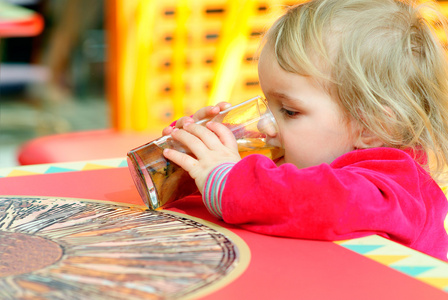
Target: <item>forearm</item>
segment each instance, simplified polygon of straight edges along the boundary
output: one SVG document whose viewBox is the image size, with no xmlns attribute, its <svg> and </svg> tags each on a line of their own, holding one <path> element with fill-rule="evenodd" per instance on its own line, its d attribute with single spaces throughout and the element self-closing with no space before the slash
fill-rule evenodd
<svg viewBox="0 0 448 300">
<path fill-rule="evenodd" d="M 331 240 L 351 237 L 362 232 L 369 234 L 386 232 L 397 235 L 406 232 L 408 236 L 416 235 L 417 225 L 424 222 L 423 213 L 425 209 L 422 204 L 412 198 L 402 199 L 389 186 L 391 182 L 373 182 L 364 175 L 344 170 L 335 170 L 326 165 L 300 170 L 288 164 L 277 167 L 271 160 L 261 157 L 248 157 L 233 167 L 228 176 L 221 200 L 223 221 L 233 224 L 238 224 L 248 229 L 266 234 L 305 238 Z M 407 203 L 404 208 L 401 201 L 413 201 L 416 203 Z M 407 236 L 401 236 L 400 239 L 407 239 Z M 410 220 L 412 215 L 412 225 Z"/>
</svg>

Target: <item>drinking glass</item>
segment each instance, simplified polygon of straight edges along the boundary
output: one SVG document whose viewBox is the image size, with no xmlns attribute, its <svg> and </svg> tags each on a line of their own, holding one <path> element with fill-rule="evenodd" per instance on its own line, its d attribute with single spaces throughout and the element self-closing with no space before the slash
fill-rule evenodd
<svg viewBox="0 0 448 300">
<path fill-rule="evenodd" d="M 191 155 L 188 147 L 172 139 L 171 135 L 166 135 L 132 150 L 127 153 L 127 159 L 129 170 L 140 195 L 147 207 L 153 210 L 163 207 L 167 204 L 196 192 L 197 188 L 193 179 L 178 165 L 164 157 L 162 152 L 166 148 L 174 149 Z M 204 125 L 210 121 L 222 123 L 231 130 L 236 139 L 241 157 L 256 153 L 267 156 L 272 159 L 276 159 L 282 155 L 282 150 L 268 143 L 269 138 L 278 135 L 278 129 L 275 119 L 263 97 L 258 96 L 226 109 L 211 119 L 201 120 L 195 123 Z"/>
</svg>

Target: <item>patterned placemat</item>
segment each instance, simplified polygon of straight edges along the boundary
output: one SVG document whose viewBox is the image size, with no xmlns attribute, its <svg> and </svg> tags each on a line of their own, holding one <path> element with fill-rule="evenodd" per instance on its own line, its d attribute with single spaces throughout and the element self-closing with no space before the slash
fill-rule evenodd
<svg viewBox="0 0 448 300">
<path fill-rule="evenodd" d="M 234 279 L 246 269 L 250 259 L 250 253 L 246 244 L 234 234 L 213 224 L 183 215 L 157 211 L 150 211 L 142 207 L 132 207 L 85 200 L 60 198 L 1 196 L 0 201 L 0 299 L 131 299 L 188 298 L 206 294 Z"/>
</svg>

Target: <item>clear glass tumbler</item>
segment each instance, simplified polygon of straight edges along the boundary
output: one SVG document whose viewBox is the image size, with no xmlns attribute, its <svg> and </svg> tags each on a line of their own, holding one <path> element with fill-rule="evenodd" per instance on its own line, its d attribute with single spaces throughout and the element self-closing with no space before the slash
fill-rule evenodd
<svg viewBox="0 0 448 300">
<path fill-rule="evenodd" d="M 194 193 L 197 189 L 194 181 L 189 174 L 176 164 L 166 159 L 162 153 L 165 148 L 173 149 L 187 153 L 191 153 L 187 147 L 174 140 L 169 134 L 134 149 L 127 153 L 128 166 L 132 177 L 140 195 L 147 207 L 154 210 L 160 208 L 169 203 Z M 276 159 L 282 155 L 282 149 L 269 144 L 269 138 L 278 134 L 278 128 L 274 117 L 269 109 L 266 100 L 258 96 L 226 109 L 211 119 L 200 120 L 197 124 L 205 124 L 210 121 L 219 122 L 227 126 L 233 133 L 237 141 L 239 152 L 242 157 L 257 153 Z"/>
</svg>

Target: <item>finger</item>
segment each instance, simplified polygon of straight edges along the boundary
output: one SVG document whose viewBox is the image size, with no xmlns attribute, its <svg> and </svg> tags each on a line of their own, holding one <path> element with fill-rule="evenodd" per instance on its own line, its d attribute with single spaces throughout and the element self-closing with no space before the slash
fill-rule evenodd
<svg viewBox="0 0 448 300">
<path fill-rule="evenodd" d="M 189 172 L 197 165 L 198 161 L 189 155 L 172 149 L 163 149 L 163 154 L 165 157 L 181 167 L 183 169 L 188 172 Z"/>
<path fill-rule="evenodd" d="M 229 148 L 236 149 L 238 148 L 237 142 L 231 130 L 223 124 L 215 122 L 207 122 L 206 127 L 216 134 L 217 138 L 218 137 L 222 144 Z"/>
<path fill-rule="evenodd" d="M 203 126 L 196 124 L 189 124 L 183 128 L 189 133 L 200 139 L 202 145 L 204 145 L 209 149 L 216 149 L 221 146 L 222 148 L 222 143 L 214 132 L 211 131 L 207 128 Z M 191 147 L 195 148 L 200 146 L 198 145 L 189 145 L 189 147 L 193 152 L 196 155 L 200 155 L 200 153 L 195 153 Z"/>
<path fill-rule="evenodd" d="M 171 134 L 172 138 L 185 146 L 192 152 L 194 156 L 199 157 L 201 156 L 201 154 L 208 150 L 208 146 L 204 144 L 200 137 L 197 136 L 186 130 L 179 129 L 175 129 Z M 191 126 L 200 126 L 193 123 L 194 124 L 190 124 L 186 127 Z M 213 136 L 214 134 L 210 132 Z"/>
<path fill-rule="evenodd" d="M 217 104 L 215 105 L 220 108 L 220 112 L 221 111 L 225 110 L 231 107 L 232 105 L 230 103 L 226 102 L 220 102 Z"/>
<path fill-rule="evenodd" d="M 194 123 L 194 122 L 193 118 L 192 118 L 188 116 L 184 116 L 186 117 L 182 117 L 176 121 L 175 128 L 183 128 L 183 126 L 190 123 Z"/>
<path fill-rule="evenodd" d="M 171 126 L 167 126 L 169 127 L 165 127 L 162 131 L 162 135 L 165 136 L 171 134 L 172 130 L 173 132 L 173 127 Z"/>
<path fill-rule="evenodd" d="M 194 121 L 196 122 L 201 120 L 210 118 L 216 115 L 220 112 L 220 108 L 216 106 L 207 106 L 197 111 L 193 116 Z"/>
</svg>

